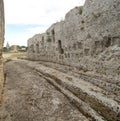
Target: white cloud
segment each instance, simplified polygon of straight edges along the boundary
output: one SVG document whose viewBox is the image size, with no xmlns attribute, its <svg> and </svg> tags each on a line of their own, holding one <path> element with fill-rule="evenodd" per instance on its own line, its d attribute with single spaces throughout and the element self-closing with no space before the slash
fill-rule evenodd
<svg viewBox="0 0 120 121">
<path fill-rule="evenodd" d="M 4 0 L 5 6 L 5 19 L 6 25 L 10 24 L 22 25 L 44 25 L 42 26 L 34 27 L 30 27 L 26 28 L 26 31 L 22 33 L 20 31 L 20 33 L 16 35 L 13 33 L 12 32 L 8 33 L 6 31 L 5 38 L 5 45 L 7 41 L 11 43 L 11 44 L 15 44 L 26 45 L 27 41 L 27 39 L 34 35 L 35 34 L 45 32 L 45 31 L 49 26 L 57 21 L 60 21 L 65 15 L 68 11 L 76 6 L 79 6 L 84 4 L 85 0 Z M 15 30 L 18 31 L 19 27 Z M 7 25 L 6 28 L 7 30 Z"/>
<path fill-rule="evenodd" d="M 83 5 L 83 4 L 85 0 L 4 0 L 5 4 L 5 13 L 6 23 L 9 24 L 46 24 L 46 25 L 50 24 L 64 16 L 66 12 L 70 10 L 72 8 L 76 6 Z"/>
</svg>

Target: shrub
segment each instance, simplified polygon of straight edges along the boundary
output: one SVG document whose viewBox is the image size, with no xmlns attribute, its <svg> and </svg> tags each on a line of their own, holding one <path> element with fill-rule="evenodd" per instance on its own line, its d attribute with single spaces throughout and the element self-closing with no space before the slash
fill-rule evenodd
<svg viewBox="0 0 120 121">
<path fill-rule="evenodd" d="M 6 63 L 10 61 L 12 61 L 12 59 L 6 59 L 5 63 Z"/>
<path fill-rule="evenodd" d="M 79 13 L 81 16 L 83 11 L 83 10 L 80 6 Z"/>
</svg>

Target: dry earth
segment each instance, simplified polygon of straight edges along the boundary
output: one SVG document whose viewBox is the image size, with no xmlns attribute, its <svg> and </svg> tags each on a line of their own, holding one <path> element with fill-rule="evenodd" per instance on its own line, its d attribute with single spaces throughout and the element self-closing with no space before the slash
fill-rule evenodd
<svg viewBox="0 0 120 121">
<path fill-rule="evenodd" d="M 29 67 L 23 62 L 19 60 L 15 60 L 7 63 L 6 62 L 5 68 L 6 78 L 5 82 L 2 106 L 0 109 L 0 121 L 88 121 L 88 120 L 75 106 L 70 103 L 68 99 L 53 86 L 47 82 L 44 78 L 37 74 L 34 70 Z"/>
</svg>

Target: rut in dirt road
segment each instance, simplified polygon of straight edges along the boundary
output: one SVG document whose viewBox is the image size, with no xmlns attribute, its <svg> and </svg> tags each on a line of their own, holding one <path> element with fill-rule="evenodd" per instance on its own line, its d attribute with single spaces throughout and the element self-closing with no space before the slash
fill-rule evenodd
<svg viewBox="0 0 120 121">
<path fill-rule="evenodd" d="M 68 99 L 53 86 L 48 83 L 45 79 L 41 77 L 32 69 L 25 64 L 26 63 L 19 62 L 19 60 L 15 60 L 17 61 L 12 61 L 6 64 L 5 66 L 6 80 L 4 89 L 3 102 L 2 106 L 0 109 L 0 121 L 89 121 L 85 116 L 80 113 L 78 109 L 70 103 Z"/>
</svg>

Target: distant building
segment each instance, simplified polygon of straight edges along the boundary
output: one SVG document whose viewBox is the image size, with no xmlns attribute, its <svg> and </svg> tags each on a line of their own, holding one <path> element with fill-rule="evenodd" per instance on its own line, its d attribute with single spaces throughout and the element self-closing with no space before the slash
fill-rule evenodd
<svg viewBox="0 0 120 121">
<path fill-rule="evenodd" d="M 8 42 L 7 41 L 6 48 L 8 50 L 10 50 L 10 46 Z"/>
<path fill-rule="evenodd" d="M 11 52 L 18 52 L 18 48 L 17 45 L 12 45 L 11 48 Z"/>
<path fill-rule="evenodd" d="M 21 47 L 18 51 L 22 52 L 26 52 L 27 50 L 27 48 L 25 47 Z"/>
<path fill-rule="evenodd" d="M 27 47 L 26 46 L 12 45 L 10 46 L 8 42 L 7 41 L 6 47 L 3 48 L 3 51 L 6 52 L 26 52 L 27 51 Z"/>
</svg>

